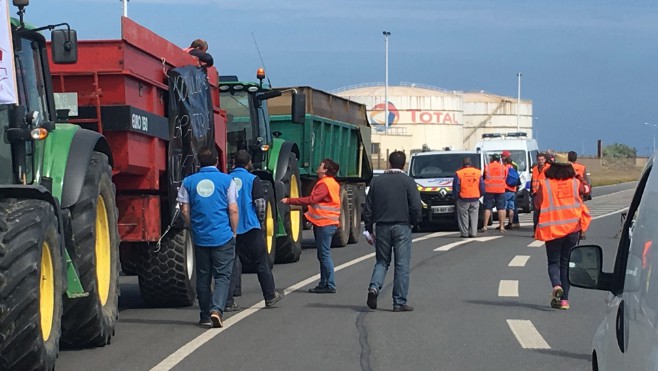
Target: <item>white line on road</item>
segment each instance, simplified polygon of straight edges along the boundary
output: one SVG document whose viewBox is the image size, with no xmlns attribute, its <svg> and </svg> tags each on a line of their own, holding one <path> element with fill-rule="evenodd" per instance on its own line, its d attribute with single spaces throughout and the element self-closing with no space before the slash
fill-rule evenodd
<svg viewBox="0 0 658 371">
<path fill-rule="evenodd" d="M 518 280 L 502 280 L 499 282 L 498 295 L 500 297 L 519 297 L 518 290 Z"/>
<path fill-rule="evenodd" d="M 503 236 L 491 236 L 489 237 L 478 237 L 470 239 L 466 239 L 447 244 L 434 249 L 434 251 L 447 251 L 457 246 L 458 246 L 475 241 L 480 242 L 484 242 L 502 237 Z"/>
<path fill-rule="evenodd" d="M 621 209 L 620 209 L 616 211 L 612 212 L 597 216 L 592 218 L 594 220 L 602 218 L 619 213 L 628 210 L 628 207 L 626 207 Z"/>
<path fill-rule="evenodd" d="M 530 320 L 516 320 L 508 319 L 507 323 L 517 340 L 524 349 L 549 349 L 551 348 L 534 326 Z"/>
<path fill-rule="evenodd" d="M 264 308 L 264 301 L 260 301 L 225 320 L 222 328 L 215 328 L 207 330 L 177 350 L 151 369 L 151 371 L 168 371 L 172 369 L 188 356 L 196 350 L 232 326 L 251 315 Z M 319 279 L 320 275 L 318 274 L 299 282 L 285 289 L 285 293 L 288 294 L 314 282 Z M 336 272 L 368 259 L 375 256 L 375 253 L 370 253 L 335 267 L 334 271 Z M 439 232 L 424 236 L 411 240 L 414 242 L 451 234 L 451 232 Z"/>
<path fill-rule="evenodd" d="M 529 247 L 540 247 L 544 245 L 544 241 L 536 240 L 526 246 Z"/>
<path fill-rule="evenodd" d="M 508 265 L 510 267 L 524 267 L 529 259 L 531 257 L 527 255 L 517 255 L 512 259 Z"/>
</svg>

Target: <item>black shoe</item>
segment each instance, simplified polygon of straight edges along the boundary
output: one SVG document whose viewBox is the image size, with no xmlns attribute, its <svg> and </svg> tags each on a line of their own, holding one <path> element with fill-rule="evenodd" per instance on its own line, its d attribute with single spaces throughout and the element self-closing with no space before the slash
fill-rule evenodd
<svg viewBox="0 0 658 371">
<path fill-rule="evenodd" d="M 199 320 L 198 325 L 205 327 L 212 327 L 212 321 L 209 319 L 211 318 L 202 318 L 204 319 L 200 319 L 200 322 Z"/>
<path fill-rule="evenodd" d="M 459 238 L 467 238 L 470 236 L 460 235 Z"/>
<path fill-rule="evenodd" d="M 235 302 L 226 305 L 224 311 L 225 312 L 236 312 L 242 310 L 242 308 Z"/>
<path fill-rule="evenodd" d="M 333 288 L 316 286 L 316 287 L 309 289 L 309 292 L 312 293 L 323 294 L 327 293 L 332 294 L 336 293 L 336 289 Z"/>
<path fill-rule="evenodd" d="M 406 304 L 402 305 L 394 305 L 393 311 L 396 312 L 404 312 L 413 311 L 414 308 Z"/>
<path fill-rule="evenodd" d="M 279 301 L 285 296 L 285 292 L 281 290 L 275 290 L 274 296 L 272 299 L 266 300 L 265 299 L 265 304 L 266 308 L 276 308 L 275 304 Z"/>
<path fill-rule="evenodd" d="M 240 291 L 236 291 L 233 293 L 233 297 L 238 297 L 242 296 L 242 294 L 241 289 Z"/>
<path fill-rule="evenodd" d="M 513 228 L 512 224 L 508 223 L 509 224 L 506 224 L 504 228 L 507 230 L 511 230 Z"/>
<path fill-rule="evenodd" d="M 367 301 L 367 305 L 370 309 L 374 309 L 373 310 L 377 308 L 377 304 L 378 292 L 377 290 L 373 288 L 369 288 L 368 290 Z"/>
</svg>

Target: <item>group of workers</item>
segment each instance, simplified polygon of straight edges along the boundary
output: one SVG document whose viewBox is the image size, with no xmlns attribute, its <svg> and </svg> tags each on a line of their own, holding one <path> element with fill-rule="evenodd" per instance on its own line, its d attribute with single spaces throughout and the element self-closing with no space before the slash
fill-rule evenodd
<svg viewBox="0 0 658 371">
<path fill-rule="evenodd" d="M 589 196 L 591 189 L 585 177 L 586 170 L 584 165 L 577 163 L 577 153 L 572 151 L 567 154 L 539 153 L 532 168 L 531 195 L 534 209 L 533 214 L 533 235 L 535 239 L 545 242 L 549 277 L 552 285 L 551 296 L 551 307 L 559 309 L 569 309 L 569 301 L 568 262 L 571 249 L 577 245 L 579 240 L 584 238 L 591 219 L 588 209 L 584 202 Z M 518 171 L 507 150 L 490 156 L 490 162 L 484 166 L 484 173 L 472 166 L 471 158 L 463 159 L 463 167 L 456 171 L 453 182 L 453 191 L 456 201 L 460 238 L 471 238 L 477 235 L 479 208 L 479 198 L 483 195 L 485 208 L 484 225 L 480 231 L 485 232 L 494 206 L 497 210 L 499 225 L 496 229 L 503 233 L 507 229 L 518 227 L 518 222 L 513 219 L 516 213 L 516 195 L 519 184 Z M 506 219 L 508 224 L 504 225 Z"/>
</svg>

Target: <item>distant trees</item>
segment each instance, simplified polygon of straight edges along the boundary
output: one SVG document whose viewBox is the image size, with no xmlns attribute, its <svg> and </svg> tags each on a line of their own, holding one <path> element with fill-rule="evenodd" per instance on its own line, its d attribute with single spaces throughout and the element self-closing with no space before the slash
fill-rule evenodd
<svg viewBox="0 0 658 371">
<path fill-rule="evenodd" d="M 615 144 L 608 145 L 603 148 L 603 159 L 604 165 L 616 167 L 625 167 L 629 165 L 634 166 L 635 164 L 635 159 L 637 156 L 637 152 L 636 148 L 623 144 L 617 143 L 613 143 Z"/>
</svg>

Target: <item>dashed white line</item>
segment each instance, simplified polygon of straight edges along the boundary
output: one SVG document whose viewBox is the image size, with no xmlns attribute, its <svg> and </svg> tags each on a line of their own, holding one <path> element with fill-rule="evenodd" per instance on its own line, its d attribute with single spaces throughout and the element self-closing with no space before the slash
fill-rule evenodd
<svg viewBox="0 0 658 371">
<path fill-rule="evenodd" d="M 488 237 L 478 237 L 471 239 L 466 239 L 447 244 L 436 248 L 434 251 L 448 251 L 455 247 L 475 241 L 480 242 L 484 242 L 503 237 L 501 236 L 492 236 Z"/>
<path fill-rule="evenodd" d="M 412 242 L 416 242 L 434 238 L 443 236 L 456 234 L 456 232 L 435 232 L 412 240 Z"/>
<path fill-rule="evenodd" d="M 536 240 L 526 246 L 529 247 L 540 247 L 544 245 L 544 241 Z"/>
<path fill-rule="evenodd" d="M 534 326 L 530 320 L 520 320 L 508 319 L 507 321 L 508 325 L 523 349 L 549 349 L 551 348 Z"/>
<path fill-rule="evenodd" d="M 502 280 L 499 282 L 498 295 L 500 297 L 519 297 L 518 290 L 518 280 Z"/>
<path fill-rule="evenodd" d="M 531 257 L 527 255 L 517 255 L 512 259 L 508 265 L 510 267 L 524 267 L 529 259 Z"/>
</svg>

